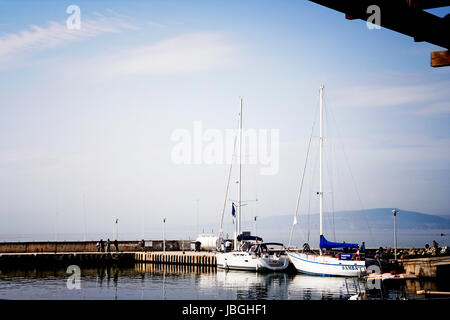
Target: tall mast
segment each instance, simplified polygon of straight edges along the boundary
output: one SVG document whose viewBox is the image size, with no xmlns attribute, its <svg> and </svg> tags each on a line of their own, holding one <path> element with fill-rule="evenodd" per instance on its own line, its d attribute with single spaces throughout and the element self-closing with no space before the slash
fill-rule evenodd
<svg viewBox="0 0 450 320">
<path fill-rule="evenodd" d="M 239 203 L 239 207 L 238 228 L 238 232 L 240 235 L 241 231 L 241 210 L 242 204 L 241 200 L 242 182 L 242 150 L 243 124 L 243 120 L 242 107 L 243 101 L 241 97 L 240 100 L 240 155 L 239 160 L 240 158 L 239 167 L 239 200 L 238 198 Z"/>
<path fill-rule="evenodd" d="M 319 184 L 320 191 L 319 189 L 320 209 L 320 236 L 324 235 L 323 234 L 323 91 L 324 87 L 322 84 L 320 87 L 320 180 Z"/>
<path fill-rule="evenodd" d="M 241 232 L 241 208 L 242 206 L 241 201 L 242 179 L 242 130 L 243 126 L 242 113 L 242 107 L 243 101 L 241 97 L 240 99 L 240 114 L 239 135 L 239 185 L 238 202 L 238 206 L 237 229 L 237 233 L 236 238 Z M 238 247 L 237 245 L 237 241 L 235 241 L 235 249 L 236 251 Z"/>
</svg>

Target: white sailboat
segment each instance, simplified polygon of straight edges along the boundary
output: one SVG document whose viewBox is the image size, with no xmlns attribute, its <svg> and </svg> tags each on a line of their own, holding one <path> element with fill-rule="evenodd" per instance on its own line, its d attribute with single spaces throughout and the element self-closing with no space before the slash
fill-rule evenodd
<svg viewBox="0 0 450 320">
<path fill-rule="evenodd" d="M 286 269 L 289 265 L 289 259 L 286 257 L 270 251 L 269 246 L 276 244 L 274 243 L 252 243 L 248 250 L 243 250 L 221 253 L 217 253 L 216 258 L 218 268 L 233 270 L 264 271 L 281 271 Z M 277 243 L 277 245 L 283 245 Z"/>
<path fill-rule="evenodd" d="M 234 238 L 234 250 L 230 252 L 217 252 L 216 257 L 217 268 L 236 270 L 265 271 L 280 271 L 286 269 L 289 265 L 289 259 L 272 250 L 270 246 L 284 246 L 279 243 L 263 243 L 262 238 L 241 233 L 241 217 L 242 201 L 241 197 L 242 185 L 242 126 L 242 97 L 240 101 L 239 128 L 239 185 L 237 211 Z M 225 198 L 224 209 L 222 212 L 222 221 L 219 230 L 219 243 L 223 241 L 222 232 L 223 218 L 227 201 L 228 189 L 232 166 L 231 164 Z M 233 213 L 235 210 L 234 203 L 233 205 Z M 220 247 L 221 243 L 217 246 Z"/>
<path fill-rule="evenodd" d="M 319 254 L 315 253 L 310 250 L 303 250 L 303 252 L 298 252 L 288 251 L 287 253 L 290 260 L 293 264 L 298 272 L 314 275 L 327 276 L 333 276 L 356 277 L 362 276 L 366 273 L 365 261 L 360 261 L 359 255 L 350 253 L 340 254 L 337 257 L 333 255 L 324 253 L 322 249 L 358 248 L 358 244 L 344 243 L 336 243 L 327 241 L 323 233 L 323 92 L 324 86 L 320 86 L 320 151 L 319 156 L 320 160 L 319 168 L 320 172 L 319 177 L 319 200 L 320 220 L 319 225 L 320 231 L 320 247 Z M 294 224 L 297 220 L 295 215 Z"/>
</svg>

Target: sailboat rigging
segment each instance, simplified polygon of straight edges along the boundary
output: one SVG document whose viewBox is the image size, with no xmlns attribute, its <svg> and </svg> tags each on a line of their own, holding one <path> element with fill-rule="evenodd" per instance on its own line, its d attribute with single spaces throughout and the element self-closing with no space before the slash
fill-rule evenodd
<svg viewBox="0 0 450 320">
<path fill-rule="evenodd" d="M 216 253 L 217 267 L 225 269 L 263 271 L 278 271 L 286 269 L 289 265 L 289 259 L 283 256 L 278 252 L 273 251 L 269 246 L 278 246 L 285 247 L 280 243 L 264 243 L 262 238 L 241 232 L 242 225 L 241 214 L 243 204 L 242 197 L 242 162 L 243 122 L 242 109 L 243 101 L 240 97 L 239 129 L 238 133 L 239 137 L 239 166 L 238 195 L 237 206 L 232 202 L 232 213 L 236 220 L 234 237 L 234 250 L 230 252 L 225 251 Z M 223 219 L 229 187 L 231 175 L 232 166 L 231 164 L 229 173 L 224 206 L 222 213 L 221 224 L 219 230 L 219 238 L 218 249 L 227 248 L 227 246 L 222 246 L 224 240 L 222 235 L 223 231 Z M 235 138 L 234 150 L 236 146 L 236 140 Z"/>
<path fill-rule="evenodd" d="M 309 249 L 309 245 L 305 243 L 303 252 L 288 251 L 287 253 L 290 260 L 293 264 L 298 272 L 315 275 L 330 276 L 362 276 L 366 273 L 365 261 L 360 261 L 359 254 L 347 253 L 341 253 L 336 256 L 329 254 L 325 254 L 323 250 L 334 249 L 357 249 L 359 244 L 331 242 L 325 238 L 323 230 L 323 146 L 324 139 L 323 134 L 323 92 L 324 86 L 322 85 L 319 92 L 320 100 L 319 119 L 320 123 L 319 152 L 319 190 L 317 193 L 319 196 L 319 232 L 320 242 L 319 255 Z M 294 223 L 291 232 L 291 239 L 294 226 L 297 221 L 297 216 L 298 206 L 297 204 L 296 214 L 294 218 Z M 305 163 L 305 170 L 308 157 L 308 154 Z M 303 183 L 303 174 L 301 188 Z M 300 193 L 298 200 L 300 202 Z"/>
</svg>

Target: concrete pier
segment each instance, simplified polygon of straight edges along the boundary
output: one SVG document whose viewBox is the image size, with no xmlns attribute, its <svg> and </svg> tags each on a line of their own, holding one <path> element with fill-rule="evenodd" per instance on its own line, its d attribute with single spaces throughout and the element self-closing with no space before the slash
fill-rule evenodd
<svg viewBox="0 0 450 320">
<path fill-rule="evenodd" d="M 132 265 L 134 262 L 134 253 L 130 252 L 105 253 L 101 252 L 66 252 L 64 253 L 0 253 L 0 268 L 7 268 L 11 267 L 20 268 L 32 268 L 39 267 L 43 268 L 51 266 L 67 266 L 72 264 L 77 265 L 102 265 L 113 264 L 122 265 L 127 264 Z"/>
<path fill-rule="evenodd" d="M 97 241 L 37 241 L 35 242 L 0 242 L 0 253 L 63 253 L 74 252 L 72 253 L 89 252 L 97 252 L 98 250 L 96 246 Z M 163 251 L 163 244 L 165 244 L 165 251 L 176 251 L 191 250 L 191 241 L 187 240 L 145 240 L 145 247 L 141 248 L 140 241 L 118 241 L 118 252 L 129 252 L 140 251 L 143 249 L 146 251 Z M 111 251 L 115 251 L 114 243 L 111 243 Z M 106 244 L 106 239 L 103 239 L 105 246 Z"/>
<path fill-rule="evenodd" d="M 410 259 L 402 259 L 398 261 L 403 267 L 406 273 L 410 273 L 423 278 L 446 277 L 450 277 L 450 256 L 445 256 L 441 257 L 416 258 Z"/>
<path fill-rule="evenodd" d="M 169 264 L 216 267 L 216 258 L 215 253 L 209 252 L 177 251 L 166 252 L 158 251 L 138 252 L 134 251 L 132 252 L 113 252 L 109 253 L 101 252 L 76 252 L 54 253 L 0 253 L 0 268 L 17 267 L 21 268 L 55 266 L 66 266 L 71 264 L 82 265 L 126 264 L 142 263 Z"/>
</svg>

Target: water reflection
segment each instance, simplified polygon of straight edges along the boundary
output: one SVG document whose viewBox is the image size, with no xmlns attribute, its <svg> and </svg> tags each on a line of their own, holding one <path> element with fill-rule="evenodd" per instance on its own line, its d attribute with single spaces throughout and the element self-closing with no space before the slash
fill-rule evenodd
<svg viewBox="0 0 450 320">
<path fill-rule="evenodd" d="M 81 290 L 69 290 L 66 284 L 69 276 L 65 269 L 47 270 L 1 270 L 0 275 L 0 299 L 185 299 L 189 300 L 202 299 L 250 299 L 333 300 L 346 299 L 358 293 L 367 293 L 368 299 L 425 299 L 415 294 L 417 290 L 450 291 L 441 282 L 433 281 L 413 280 L 385 282 L 380 289 L 368 290 L 366 281 L 352 278 L 315 277 L 300 274 L 272 273 L 261 273 L 219 270 L 205 266 L 146 264 L 141 263 L 129 268 L 121 268 L 114 266 L 81 269 Z"/>
<path fill-rule="evenodd" d="M 100 287 L 103 286 L 104 279 L 106 278 L 106 285 L 109 289 L 111 281 L 111 277 L 113 280 L 113 286 L 117 287 L 117 285 L 119 277 L 119 272 L 121 269 L 116 267 L 108 266 L 101 266 L 103 267 L 99 267 L 96 269 L 83 269 L 81 273 L 85 276 L 90 276 L 92 270 L 96 270 L 97 278 L 97 282 Z"/>
<path fill-rule="evenodd" d="M 261 273 L 237 271 L 217 270 L 216 279 L 214 285 L 217 287 L 236 292 L 236 299 L 248 299 L 252 300 L 257 299 L 287 299 L 288 274 L 284 273 Z M 200 282 L 200 285 L 213 285 L 210 283 L 204 283 Z"/>
<path fill-rule="evenodd" d="M 364 291 L 364 280 L 355 278 L 333 277 L 322 277 L 297 274 L 290 279 L 288 289 L 288 299 L 313 300 L 342 300 L 347 299 L 351 296 L 363 291 Z"/>
<path fill-rule="evenodd" d="M 153 274 L 166 274 L 175 275 L 194 274 L 198 274 L 196 275 L 215 273 L 217 269 L 215 267 L 207 266 L 182 265 L 172 264 L 163 264 L 141 263 L 137 263 L 133 269 L 142 274 L 148 273 Z"/>
</svg>

